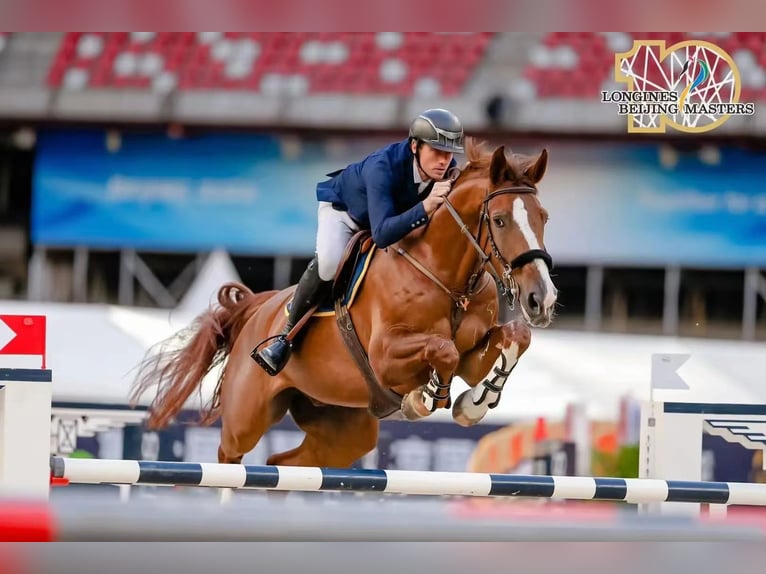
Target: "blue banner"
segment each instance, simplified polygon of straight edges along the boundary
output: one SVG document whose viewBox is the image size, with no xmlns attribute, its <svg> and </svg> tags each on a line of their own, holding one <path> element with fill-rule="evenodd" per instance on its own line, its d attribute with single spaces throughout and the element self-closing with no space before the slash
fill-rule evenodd
<svg viewBox="0 0 766 574">
<path fill-rule="evenodd" d="M 44 133 L 40 138 L 34 177 L 32 220 L 32 239 L 35 244 L 54 246 L 86 245 L 91 247 L 173 251 L 206 251 L 218 248 L 241 254 L 311 254 L 314 250 L 316 227 L 315 185 L 330 171 L 346 165 L 346 158 L 340 159 L 323 143 L 261 135 L 226 134 L 172 139 L 156 134 L 122 134 L 120 149 L 109 151 L 104 132 L 70 133 Z"/>
<path fill-rule="evenodd" d="M 667 145 L 647 144 L 566 144 L 552 146 L 548 170 L 540 186 L 540 199 L 552 215 L 546 230 L 546 243 L 555 260 L 577 263 L 587 263 L 716 267 L 766 266 L 766 189 L 762 183 L 766 175 L 766 154 L 746 151 L 733 147 L 706 147 L 682 152 Z"/>
<path fill-rule="evenodd" d="M 32 241 L 42 245 L 177 251 L 205 251 L 221 247 L 233 253 L 271 255 L 281 254 L 310 255 L 314 249 L 316 229 L 315 185 L 328 172 L 345 166 L 388 141 L 369 139 L 307 140 L 294 137 L 245 134 L 220 134 L 171 139 L 159 134 L 123 134 L 120 147 L 110 152 L 103 132 L 41 134 L 34 178 Z M 540 185 L 540 199 L 551 215 L 544 239 L 556 262 L 572 264 L 723 266 L 766 266 L 766 155 L 731 147 L 712 148 L 683 152 L 666 145 L 642 143 L 605 144 L 564 142 L 547 144 L 550 154 L 548 170 Z M 543 145 L 511 145 L 516 152 L 536 153 Z"/>
</svg>

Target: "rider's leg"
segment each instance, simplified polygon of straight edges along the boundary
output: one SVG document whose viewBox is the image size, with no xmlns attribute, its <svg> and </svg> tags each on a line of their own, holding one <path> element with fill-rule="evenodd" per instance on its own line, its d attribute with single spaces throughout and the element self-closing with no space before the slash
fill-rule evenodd
<svg viewBox="0 0 766 574">
<path fill-rule="evenodd" d="M 283 369 L 289 359 L 292 346 L 291 342 L 287 340 L 287 335 L 306 313 L 316 304 L 324 282 L 320 280 L 318 273 L 317 257 L 315 256 L 311 261 L 301 277 L 295 292 L 286 324 L 279 335 L 271 344 L 252 355 L 256 362 L 270 375 L 276 375 Z"/>
<path fill-rule="evenodd" d="M 348 242 L 359 229 L 357 225 L 347 212 L 335 210 L 330 203 L 320 202 L 318 210 L 318 227 L 316 243 L 316 250 L 318 261 L 318 271 L 320 278 L 324 281 L 333 281 Z"/>
<path fill-rule="evenodd" d="M 254 360 L 272 376 L 277 374 L 283 369 L 290 357 L 292 345 L 287 339 L 287 334 L 318 301 L 324 287 L 331 284 L 347 243 L 358 228 L 347 213 L 334 210 L 330 204 L 321 202 L 318 211 L 318 229 L 316 254 L 303 274 L 299 282 L 294 295 L 286 325 L 273 343 L 256 353 L 251 354 Z"/>
</svg>

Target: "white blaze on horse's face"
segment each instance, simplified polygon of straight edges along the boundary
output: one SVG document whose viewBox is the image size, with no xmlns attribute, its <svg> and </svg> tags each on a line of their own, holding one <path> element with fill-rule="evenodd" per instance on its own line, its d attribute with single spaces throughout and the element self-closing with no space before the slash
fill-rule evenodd
<svg viewBox="0 0 766 574">
<path fill-rule="evenodd" d="M 547 266 L 543 260 L 536 259 L 530 264 L 535 266 L 540 278 L 540 287 L 522 298 L 521 303 L 522 312 L 527 320 L 531 323 L 538 326 L 546 326 L 550 323 L 553 309 L 557 298 L 557 291 L 553 283 Z M 524 201 L 520 196 L 514 200 L 512 213 L 513 218 L 528 246 L 528 250 L 542 249 L 541 245 L 530 224 L 528 213 Z M 540 289 L 542 293 L 537 292 Z"/>
</svg>

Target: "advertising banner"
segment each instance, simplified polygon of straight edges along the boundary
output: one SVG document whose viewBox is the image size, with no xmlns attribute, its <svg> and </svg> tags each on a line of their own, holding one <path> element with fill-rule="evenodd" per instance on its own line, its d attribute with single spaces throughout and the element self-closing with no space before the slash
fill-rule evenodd
<svg viewBox="0 0 766 574">
<path fill-rule="evenodd" d="M 307 256 L 313 253 L 316 233 L 316 185 L 327 173 L 347 165 L 388 141 L 365 139 L 304 140 L 296 137 L 246 134 L 212 134 L 172 140 L 160 134 L 123 134 L 118 149 L 108 149 L 103 132 L 41 134 L 34 178 L 32 236 L 35 245 L 177 251 L 207 251 L 221 247 L 234 254 Z M 766 190 L 763 186 L 766 155 L 731 147 L 696 147 L 688 152 L 656 143 L 582 143 L 553 141 L 532 145 L 510 145 L 515 152 L 536 153 L 545 145 L 550 155 L 547 173 L 540 184 L 540 199 L 551 215 L 544 240 L 555 262 L 563 264 L 668 265 L 731 267 L 766 266 Z"/>
<path fill-rule="evenodd" d="M 222 247 L 232 253 L 270 255 L 281 253 L 303 255 L 313 253 L 316 231 L 315 182 L 325 179 L 324 174 L 345 164 L 333 155 L 327 145 L 270 136 L 230 134 L 171 139 L 159 134 L 122 134 L 120 149 L 108 150 L 104 132 L 44 134 L 40 139 L 34 177 L 32 227 L 32 239 L 35 244 L 54 246 L 87 246 L 93 248 L 174 251 L 207 251 Z"/>
</svg>

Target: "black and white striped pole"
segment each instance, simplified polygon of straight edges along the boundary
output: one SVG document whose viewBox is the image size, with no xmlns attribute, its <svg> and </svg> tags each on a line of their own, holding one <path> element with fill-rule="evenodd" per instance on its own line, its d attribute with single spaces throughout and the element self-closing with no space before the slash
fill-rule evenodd
<svg viewBox="0 0 766 574">
<path fill-rule="evenodd" d="M 202 463 L 88 459 L 51 458 L 52 476 L 83 484 L 155 485 L 291 491 L 338 491 L 386 493 L 433 496 L 505 497 L 527 497 L 574 500 L 604 500 L 636 503 L 672 502 L 766 506 L 766 485 L 745 483 L 556 476 L 455 472 L 361 469 L 339 469 L 312 467 L 261 466 Z"/>
</svg>

